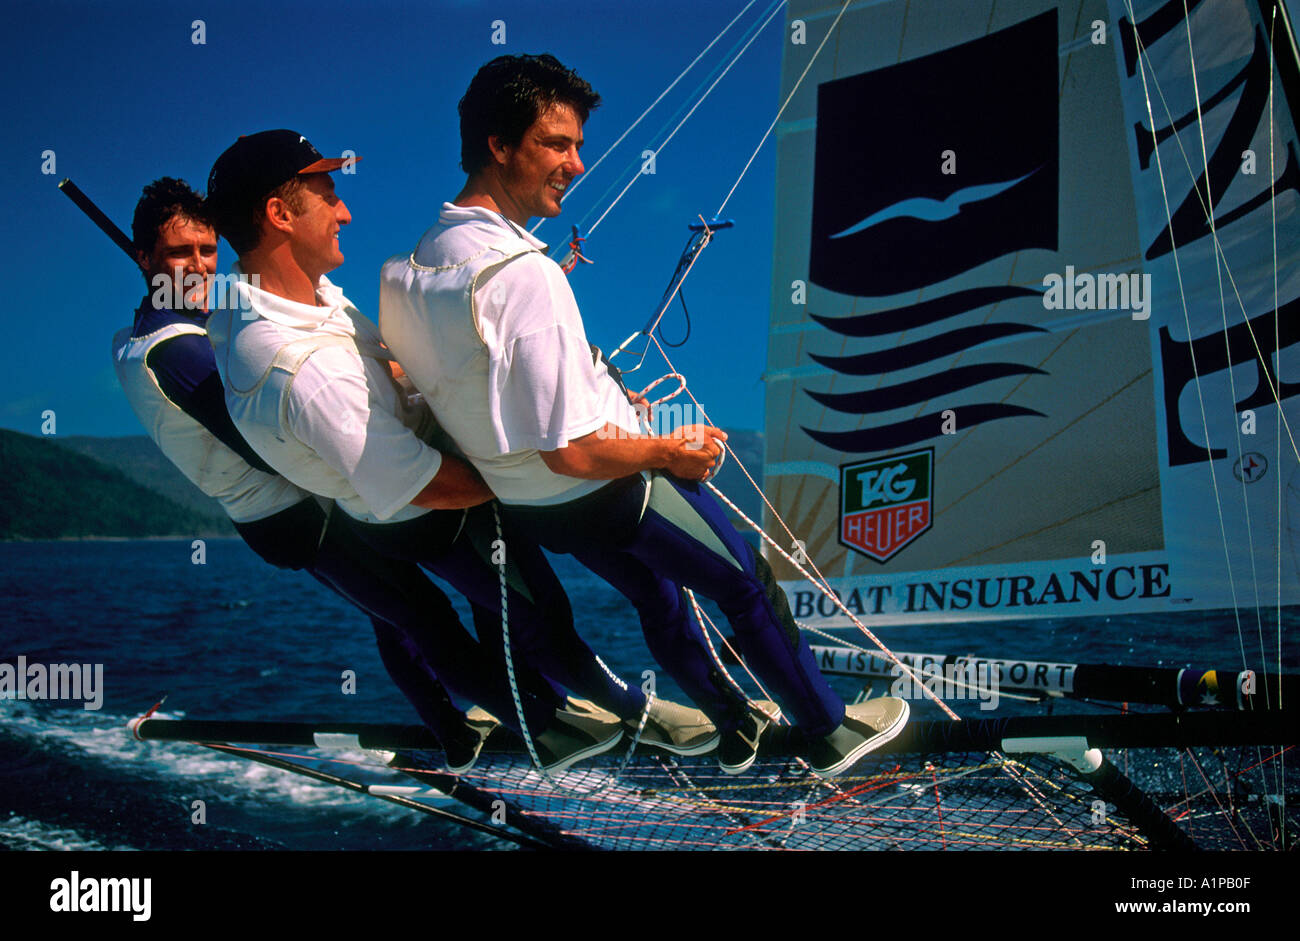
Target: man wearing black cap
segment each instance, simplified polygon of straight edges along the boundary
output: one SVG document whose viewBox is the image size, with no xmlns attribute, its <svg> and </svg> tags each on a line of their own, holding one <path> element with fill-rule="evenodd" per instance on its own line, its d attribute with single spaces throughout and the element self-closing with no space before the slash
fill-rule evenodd
<svg viewBox="0 0 1300 941">
<path fill-rule="evenodd" d="M 524 703 L 523 725 L 488 705 L 500 719 L 533 736 L 542 765 L 555 768 L 615 746 L 623 731 L 619 718 L 637 727 L 648 704 L 643 692 L 612 674 L 576 635 L 566 595 L 537 546 L 496 527 L 488 489 L 469 464 L 422 441 L 434 431 L 428 411 L 408 406 L 376 327 L 324 275 L 343 262 L 337 234 L 352 219 L 329 174 L 344 162 L 323 158 L 301 135 L 280 129 L 242 138 L 215 162 L 209 181 L 209 203 L 221 230 L 241 257 L 236 271 L 260 278 L 260 286 L 235 285 L 245 315 L 219 310 L 209 328 L 231 416 L 251 446 L 290 481 L 335 500 L 362 538 L 382 554 L 418 562 L 453 584 L 483 611 L 499 613 L 502 587 L 482 552 L 504 554 L 509 576 L 507 613 L 512 656 L 504 661 L 526 663 L 615 713 L 558 711 L 549 715 L 541 702 Z M 681 753 L 695 753 L 715 745 L 717 733 L 699 711 L 660 702 L 643 730 L 644 741 Z M 504 646 L 499 615 L 475 620 L 484 643 Z M 470 540 L 485 534 L 477 553 Z"/>
<path fill-rule="evenodd" d="M 463 661 L 486 656 L 466 631 L 431 645 L 430 621 L 445 598 L 414 564 L 389 564 L 379 559 L 345 526 L 331 521 L 318 500 L 274 472 L 247 444 L 230 421 L 206 329 L 209 284 L 217 263 L 217 237 L 199 196 L 183 181 L 166 177 L 147 185 L 135 209 L 132 231 L 137 260 L 152 291 L 137 308 L 132 325 L 119 331 L 113 341 L 114 367 L 131 407 L 165 455 L 202 491 L 218 500 L 245 541 L 264 561 L 281 568 L 305 570 L 370 615 L 385 668 L 444 746 L 450 769 L 460 772 L 472 766 L 486 734 L 497 724 L 483 715 L 470 720 L 453 703 L 431 667 L 451 649 Z M 159 298 L 183 298 L 162 304 Z"/>
</svg>

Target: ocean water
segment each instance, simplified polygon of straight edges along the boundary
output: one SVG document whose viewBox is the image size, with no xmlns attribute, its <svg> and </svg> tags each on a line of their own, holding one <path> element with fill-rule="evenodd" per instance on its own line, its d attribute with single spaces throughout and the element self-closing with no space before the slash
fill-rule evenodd
<svg viewBox="0 0 1300 941">
<path fill-rule="evenodd" d="M 453 824 L 188 743 L 137 743 L 126 725 L 165 697 L 159 716 L 197 718 L 417 722 L 414 711 L 386 678 L 367 619 L 305 575 L 275 570 L 261 562 L 240 540 L 207 540 L 205 564 L 194 564 L 189 540 L 0 543 L 0 591 L 6 623 L 0 641 L 0 663 L 103 664 L 102 706 L 89 711 L 79 702 L 0 700 L 0 847 L 19 849 L 271 849 L 324 850 L 508 848 L 509 844 Z M 1215 612 L 1136 621 L 1100 618 L 883 629 L 883 639 L 896 649 L 1094 663 L 1234 668 L 1243 662 L 1233 617 Z M 618 594 L 565 556 L 552 561 L 570 593 L 581 633 L 610 666 L 634 683 L 653 667 L 630 606 Z M 207 818 L 202 827 L 190 822 L 195 800 L 203 802 Z M 1252 611 L 1244 629 L 1250 658 L 1256 629 Z M 667 677 L 658 677 L 659 694 L 680 699 Z M 356 693 L 344 694 L 342 673 L 355 671 Z M 1262 626 L 1269 658 L 1275 651 L 1275 630 Z M 851 679 L 833 681 L 847 697 L 859 688 Z M 1295 650 L 1284 650 L 1283 669 L 1296 670 Z M 457 601 L 467 625 L 468 607 Z"/>
</svg>

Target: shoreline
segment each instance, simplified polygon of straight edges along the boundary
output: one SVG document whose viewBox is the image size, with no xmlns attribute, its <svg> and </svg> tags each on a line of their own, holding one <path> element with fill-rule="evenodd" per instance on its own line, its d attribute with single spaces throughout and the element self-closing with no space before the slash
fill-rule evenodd
<svg viewBox="0 0 1300 941">
<path fill-rule="evenodd" d="M 187 535 L 109 536 L 105 535 L 85 536 L 42 537 L 38 538 L 18 537 L 0 537 L 0 544 L 84 542 L 122 542 L 145 541 L 190 541 L 194 539 L 217 540 L 240 540 L 237 534 L 199 532 Z"/>
</svg>

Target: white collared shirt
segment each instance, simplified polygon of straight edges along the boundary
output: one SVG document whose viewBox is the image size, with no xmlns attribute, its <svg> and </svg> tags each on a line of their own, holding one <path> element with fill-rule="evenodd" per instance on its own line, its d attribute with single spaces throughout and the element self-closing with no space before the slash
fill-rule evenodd
<svg viewBox="0 0 1300 941">
<path fill-rule="evenodd" d="M 563 270 L 541 251 L 546 245 L 488 209 L 443 203 L 438 224 L 426 232 L 415 252 L 386 261 L 381 276 L 379 319 L 385 341 L 444 427 L 503 503 L 542 505 L 568 502 L 602 487 L 605 483 L 553 473 L 538 453 L 558 449 L 611 423 L 633 434 L 641 431 L 635 411 L 602 362 L 594 363 L 577 303 Z"/>
<path fill-rule="evenodd" d="M 254 449 L 285 478 L 312 492 L 331 498 L 350 516 L 368 522 L 409 520 L 429 511 L 409 504 L 435 476 L 441 464 L 441 454 L 421 441 L 412 429 L 421 424 L 420 412 L 407 406 L 390 375 L 376 325 L 362 315 L 335 285 L 322 277 L 316 293 L 320 306 L 300 304 L 240 281 L 236 288 L 242 304 L 212 313 L 208 327 L 232 420 Z M 324 345 L 295 367 L 271 366 L 287 345 L 312 337 Z"/>
</svg>

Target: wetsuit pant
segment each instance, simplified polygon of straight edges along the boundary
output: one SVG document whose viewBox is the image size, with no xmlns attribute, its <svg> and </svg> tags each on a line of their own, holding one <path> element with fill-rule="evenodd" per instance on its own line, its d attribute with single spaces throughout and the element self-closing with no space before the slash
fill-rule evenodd
<svg viewBox="0 0 1300 941">
<path fill-rule="evenodd" d="M 329 518 L 313 498 L 258 522 L 235 525 L 248 544 L 264 559 L 280 568 L 303 569 L 370 616 L 385 669 L 425 722 L 443 742 L 464 740 L 466 733 L 464 716 L 451 700 L 447 687 L 456 695 L 482 706 L 509 726 L 518 729 L 515 706 L 496 659 L 467 632 L 447 596 L 412 563 L 382 558 L 363 543 L 337 513 Z M 563 705 L 563 697 L 542 678 L 526 671 L 519 684 L 529 728 L 546 728 L 554 709 Z"/>
<path fill-rule="evenodd" d="M 744 698 L 719 670 L 681 590 L 683 586 L 715 601 L 728 618 L 745 661 L 761 683 L 793 717 L 805 736 L 825 736 L 843 721 L 844 705 L 821 674 L 806 640 L 800 634 L 783 595 L 768 575 L 766 587 L 759 574 L 754 553 L 732 526 L 719 503 L 699 485 L 656 473 L 649 484 L 640 474 L 620 479 L 585 497 L 553 507 L 506 506 L 509 517 L 526 534 L 551 551 L 571 554 L 627 597 L 637 609 L 651 654 L 723 732 L 735 728 L 747 713 Z"/>
<path fill-rule="evenodd" d="M 507 617 L 512 661 L 517 673 L 524 665 L 625 719 L 638 720 L 646 701 L 640 688 L 617 677 L 576 633 L 570 601 L 538 545 L 512 529 L 503 513 L 501 545 L 493 546 L 498 536 L 491 502 L 466 511 L 432 511 L 416 519 L 393 523 L 368 523 L 352 520 L 353 528 L 374 550 L 386 556 L 419 563 L 463 593 L 474 607 L 476 627 L 481 644 L 492 652 L 504 678 L 504 650 L 500 603 L 500 573 L 492 555 L 504 551 L 507 577 Z"/>
</svg>

